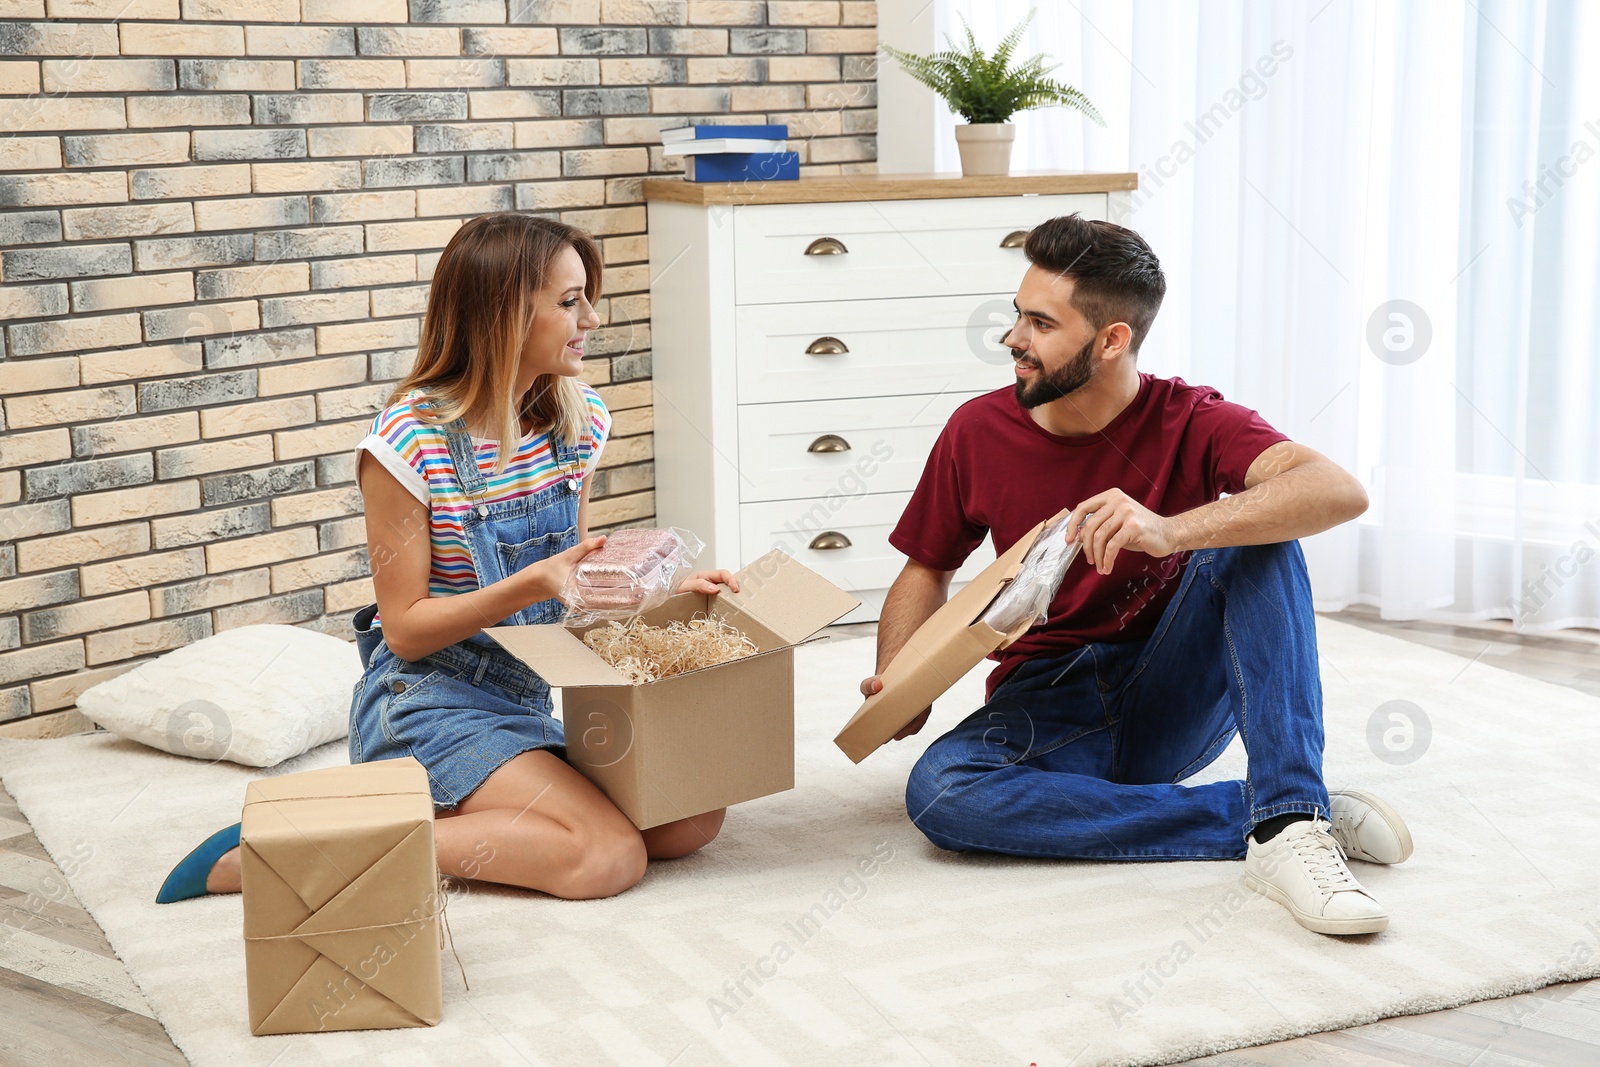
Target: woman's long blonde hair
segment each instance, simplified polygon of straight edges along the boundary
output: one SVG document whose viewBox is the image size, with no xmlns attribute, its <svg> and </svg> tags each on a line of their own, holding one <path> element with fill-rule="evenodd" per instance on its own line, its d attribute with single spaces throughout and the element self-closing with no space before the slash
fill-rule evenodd
<svg viewBox="0 0 1600 1067">
<path fill-rule="evenodd" d="M 512 397 L 519 358 L 534 320 L 533 294 L 547 282 L 552 265 L 565 246 L 575 248 L 586 270 L 585 295 L 591 304 L 597 302 L 601 288 L 602 258 L 594 239 L 585 231 L 552 219 L 509 212 L 481 216 L 465 223 L 445 246 L 434 273 L 414 366 L 386 400 L 386 407 L 417 388 L 426 395 L 415 414 L 426 423 L 440 425 L 466 415 L 469 421 L 497 428 L 501 443 L 521 440 L 521 416 L 529 415 L 536 427 L 575 446 L 590 427 L 588 405 L 577 378 L 553 374 L 540 375 L 522 397 Z M 500 447 L 494 473 L 501 474 L 515 454 L 516 448 Z"/>
</svg>

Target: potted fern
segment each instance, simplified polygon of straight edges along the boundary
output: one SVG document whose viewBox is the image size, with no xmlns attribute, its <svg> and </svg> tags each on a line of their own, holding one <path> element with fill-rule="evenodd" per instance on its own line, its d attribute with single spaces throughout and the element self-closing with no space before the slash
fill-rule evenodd
<svg viewBox="0 0 1600 1067">
<path fill-rule="evenodd" d="M 1007 175 L 1016 127 L 1008 121 L 1015 112 L 1049 106 L 1062 106 L 1078 111 L 1103 127 L 1106 122 L 1083 93 L 1048 76 L 1059 64 L 1045 66 L 1048 55 L 1038 54 L 1014 67 L 1010 61 L 1037 9 L 1031 9 L 1023 21 L 1004 38 L 992 56 L 984 52 L 964 18 L 965 42 L 960 46 L 946 34 L 947 49 L 923 57 L 883 44 L 882 51 L 897 62 L 910 76 L 940 95 L 951 109 L 967 121 L 955 130 L 964 175 Z"/>
</svg>

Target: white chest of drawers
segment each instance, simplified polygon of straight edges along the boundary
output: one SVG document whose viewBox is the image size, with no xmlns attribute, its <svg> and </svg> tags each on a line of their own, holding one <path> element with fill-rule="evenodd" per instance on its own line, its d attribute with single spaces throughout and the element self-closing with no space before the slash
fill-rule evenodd
<svg viewBox="0 0 1600 1067">
<path fill-rule="evenodd" d="M 996 343 L 1011 319 L 1010 305 L 1027 266 L 1020 244 L 1027 230 L 1048 218 L 1069 213 L 1121 221 L 1134 175 L 1061 173 L 978 179 L 884 175 L 801 179 L 797 182 L 697 185 L 670 178 L 645 182 L 649 221 L 657 522 L 690 528 L 708 543 L 702 561 L 734 570 L 777 546 L 864 601 L 844 622 L 873 620 L 905 558 L 887 543 L 942 426 L 960 403 L 1013 382 L 1009 355 Z M 987 541 L 955 576 L 962 582 L 994 557 Z"/>
</svg>

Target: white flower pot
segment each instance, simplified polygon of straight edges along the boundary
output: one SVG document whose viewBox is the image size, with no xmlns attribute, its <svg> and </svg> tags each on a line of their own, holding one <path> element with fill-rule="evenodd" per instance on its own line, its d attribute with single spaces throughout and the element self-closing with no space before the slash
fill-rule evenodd
<svg viewBox="0 0 1600 1067">
<path fill-rule="evenodd" d="M 955 133 L 964 176 L 1003 176 L 1009 174 L 1010 157 L 1016 129 L 1012 123 L 993 123 L 975 124 L 956 124 Z"/>
</svg>

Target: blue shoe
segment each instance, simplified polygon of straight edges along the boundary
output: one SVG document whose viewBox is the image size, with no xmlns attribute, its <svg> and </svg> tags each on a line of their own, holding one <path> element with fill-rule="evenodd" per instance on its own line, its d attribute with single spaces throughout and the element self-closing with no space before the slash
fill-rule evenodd
<svg viewBox="0 0 1600 1067">
<path fill-rule="evenodd" d="M 187 855 L 169 874 L 159 891 L 155 902 L 163 904 L 206 895 L 206 878 L 216 863 L 224 854 L 240 845 L 240 824 L 236 823 L 213 834 Z"/>
</svg>

